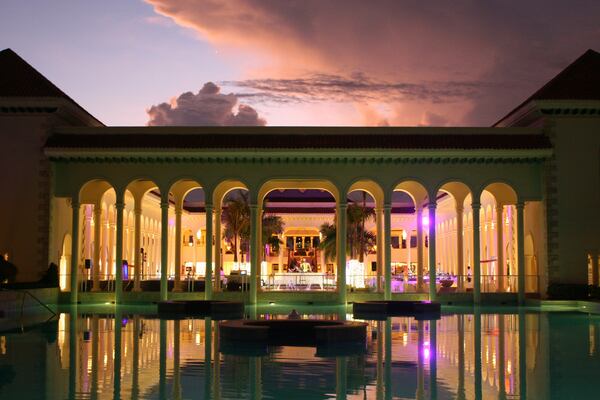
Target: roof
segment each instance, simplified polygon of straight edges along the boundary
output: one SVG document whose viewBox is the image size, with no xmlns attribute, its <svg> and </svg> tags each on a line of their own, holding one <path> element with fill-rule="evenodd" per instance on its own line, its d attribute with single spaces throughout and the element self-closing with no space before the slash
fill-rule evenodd
<svg viewBox="0 0 600 400">
<path fill-rule="evenodd" d="M 600 53 L 589 48 L 585 53 L 578 58 L 569 65 L 523 102 L 496 123 L 497 124 L 507 118 L 529 102 L 536 100 L 600 100 Z"/>
<path fill-rule="evenodd" d="M 99 121 L 54 84 L 45 77 L 10 48 L 0 51 L 0 98 L 5 97 L 9 97 L 22 98 L 26 97 L 43 98 L 60 98 L 65 99 L 90 116 L 95 120 Z"/>
<path fill-rule="evenodd" d="M 344 134 L 307 134 L 270 132 L 270 128 L 264 126 L 259 133 L 247 134 L 226 133 L 215 129 L 213 134 L 59 134 L 54 134 L 47 140 L 46 149 L 99 149 L 116 150 L 120 149 L 159 150 L 173 149 L 190 150 L 241 149 L 245 150 L 258 149 L 463 149 L 545 149 L 552 148 L 548 138 L 541 134 L 420 134 L 416 133 L 408 134 L 378 133 L 376 129 L 362 128 L 363 134 L 350 133 Z M 304 128 L 305 132 L 320 128 Z M 290 129 L 291 133 L 298 129 Z"/>
</svg>

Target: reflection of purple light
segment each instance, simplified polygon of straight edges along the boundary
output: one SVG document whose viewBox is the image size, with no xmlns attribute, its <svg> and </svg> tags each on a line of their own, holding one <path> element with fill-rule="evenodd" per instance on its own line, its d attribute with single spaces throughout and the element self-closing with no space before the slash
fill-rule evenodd
<svg viewBox="0 0 600 400">
<path fill-rule="evenodd" d="M 126 326 L 128 322 L 128 318 L 123 318 L 121 322 L 122 322 L 122 327 L 126 327 Z"/>
<path fill-rule="evenodd" d="M 423 344 L 423 346 L 422 350 L 424 358 L 428 360 L 430 357 L 430 345 L 429 341 L 425 341 Z"/>
</svg>

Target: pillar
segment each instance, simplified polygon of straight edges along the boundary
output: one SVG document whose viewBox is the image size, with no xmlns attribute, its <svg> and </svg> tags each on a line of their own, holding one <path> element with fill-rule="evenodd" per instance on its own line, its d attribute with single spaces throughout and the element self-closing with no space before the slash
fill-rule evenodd
<svg viewBox="0 0 600 400">
<path fill-rule="evenodd" d="M 182 226 L 182 208 L 178 204 L 175 208 L 175 246 L 174 251 L 175 261 L 174 265 L 175 269 L 173 291 L 177 292 L 181 291 L 181 255 L 182 239 L 181 234 Z"/>
<path fill-rule="evenodd" d="M 417 209 L 417 291 L 420 292 L 423 290 L 423 263 L 424 259 L 423 254 L 423 227 L 422 214 L 423 210 L 420 205 L 416 205 Z"/>
<path fill-rule="evenodd" d="M 211 300 L 213 288 L 212 284 L 213 268 L 213 209 L 212 204 L 205 204 L 205 212 L 206 228 L 205 247 L 206 255 L 205 259 L 206 263 L 205 274 L 205 300 Z"/>
<path fill-rule="evenodd" d="M 161 273 L 160 296 L 160 301 L 167 301 L 168 282 L 167 278 L 168 270 L 168 241 L 169 237 L 168 230 L 168 209 L 169 211 L 168 193 L 161 195 L 162 199 L 160 204 L 161 210 Z"/>
<path fill-rule="evenodd" d="M 525 267 L 524 244 L 524 203 L 520 202 L 516 204 L 517 218 L 517 229 L 518 261 L 518 299 L 519 305 L 523 305 L 525 302 Z"/>
<path fill-rule="evenodd" d="M 383 209 L 378 207 L 377 207 L 375 211 L 376 215 L 376 242 L 377 250 L 376 254 L 377 258 L 377 275 L 376 290 L 379 294 L 382 290 L 381 285 L 382 282 L 384 257 L 384 243 L 383 213 Z"/>
<path fill-rule="evenodd" d="M 120 304 L 122 302 L 123 284 L 123 211 L 125 206 L 122 195 L 119 194 L 115 205 L 116 219 L 116 251 L 115 284 L 115 300 L 116 304 Z"/>
<path fill-rule="evenodd" d="M 101 224 L 102 210 L 100 201 L 94 205 L 94 237 L 93 260 L 93 284 L 92 291 L 100 291 L 100 246 Z"/>
<path fill-rule="evenodd" d="M 592 258 L 591 263 L 592 263 L 592 267 L 593 285 L 598 286 L 600 283 L 599 284 L 600 263 L 600 257 L 598 251 L 595 251 L 591 253 Z M 537 287 L 538 291 L 540 290 L 539 286 L 538 288 Z"/>
<path fill-rule="evenodd" d="M 215 237 L 214 250 L 215 272 L 215 285 L 214 287 L 217 292 L 221 290 L 221 276 L 222 266 L 221 243 L 221 206 L 222 205 L 218 204 L 215 210 Z"/>
<path fill-rule="evenodd" d="M 464 287 L 465 275 L 464 260 L 463 227 L 463 204 L 456 204 L 456 211 L 457 225 L 456 223 L 457 231 L 456 233 L 457 237 L 457 264 L 458 286 L 459 290 L 462 291 Z"/>
<path fill-rule="evenodd" d="M 384 254 L 384 279 L 385 283 L 384 290 L 384 300 L 391 300 L 391 283 L 392 279 L 391 266 L 391 210 L 391 204 L 385 204 L 383 209 L 384 215 L 384 242 L 383 244 L 385 253 Z"/>
<path fill-rule="evenodd" d="M 429 298 L 431 301 L 435 301 L 437 296 L 436 281 L 436 207 L 437 205 L 435 201 L 428 204 L 429 218 Z"/>
<path fill-rule="evenodd" d="M 71 277 L 70 286 L 71 290 L 70 297 L 70 302 L 75 305 L 78 301 L 78 278 L 79 256 L 79 223 L 80 205 L 78 201 L 72 201 L 71 208 L 72 206 L 72 227 L 71 231 L 72 235 L 71 252 Z"/>
<path fill-rule="evenodd" d="M 336 230 L 337 236 L 336 240 L 337 252 L 336 250 L 337 258 L 337 280 L 338 300 L 340 304 L 345 305 L 346 303 L 346 254 L 347 210 L 347 203 L 344 201 L 338 201 L 337 216 L 336 222 L 337 222 Z"/>
<path fill-rule="evenodd" d="M 481 281 L 480 258 L 480 212 L 481 204 L 478 202 L 472 202 L 473 224 L 473 250 L 472 248 L 473 256 L 473 300 L 475 304 L 480 304 L 481 300 Z"/>
<path fill-rule="evenodd" d="M 503 213 L 503 206 L 500 202 L 496 206 L 496 233 L 497 261 L 498 285 L 498 291 L 500 292 L 504 291 L 505 283 L 505 268 L 504 264 L 503 243 L 503 225 L 502 221 Z"/>
<path fill-rule="evenodd" d="M 134 271 L 134 284 L 133 291 L 141 291 L 141 276 L 142 268 L 143 261 L 141 251 L 141 217 L 142 213 L 141 206 L 141 199 L 138 206 L 138 201 L 136 198 L 134 211 L 135 219 L 135 227 L 134 240 L 135 244 L 134 259 L 135 270 Z"/>
<path fill-rule="evenodd" d="M 257 304 L 257 296 L 260 268 L 259 234 L 258 229 L 259 210 L 257 204 L 250 204 L 250 245 L 251 267 L 250 286 L 249 290 L 250 294 L 250 304 Z"/>
</svg>

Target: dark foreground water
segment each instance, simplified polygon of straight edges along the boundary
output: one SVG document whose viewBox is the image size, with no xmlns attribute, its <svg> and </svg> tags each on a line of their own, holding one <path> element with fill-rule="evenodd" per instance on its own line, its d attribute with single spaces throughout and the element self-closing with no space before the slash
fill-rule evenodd
<svg viewBox="0 0 600 400">
<path fill-rule="evenodd" d="M 218 322 L 209 319 L 161 320 L 152 315 L 152 309 L 107 308 L 86 310 L 79 307 L 76 315 L 63 312 L 58 320 L 22 333 L 0 333 L 0 399 L 209 399 L 323 399 L 327 398 L 376 399 L 600 399 L 600 317 L 572 312 L 520 312 L 484 308 L 474 314 L 473 310 L 445 309 L 441 319 L 436 321 L 417 321 L 412 318 L 391 318 L 385 321 L 368 321 L 368 341 L 362 353 L 354 348 L 342 356 L 311 347 L 272 347 L 263 355 L 248 355 L 247 349 L 236 346 L 225 348 L 218 340 Z M 305 318 L 353 318 L 339 310 L 322 308 L 319 315 L 304 314 Z M 259 318 L 285 318 L 290 309 L 263 308 L 257 311 Z"/>
</svg>

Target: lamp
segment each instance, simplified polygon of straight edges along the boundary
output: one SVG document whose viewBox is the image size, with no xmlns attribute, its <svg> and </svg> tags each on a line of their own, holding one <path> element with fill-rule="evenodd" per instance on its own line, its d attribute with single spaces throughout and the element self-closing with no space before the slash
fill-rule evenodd
<svg viewBox="0 0 600 400">
<path fill-rule="evenodd" d="M 402 240 L 406 240 L 407 236 L 406 230 L 403 230 L 402 233 Z"/>
</svg>

